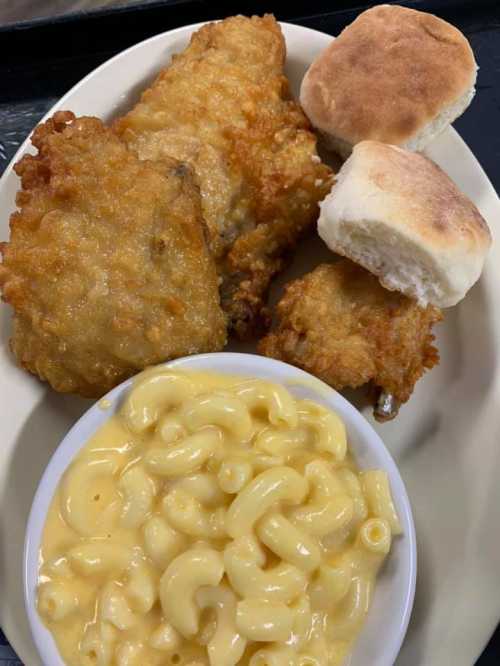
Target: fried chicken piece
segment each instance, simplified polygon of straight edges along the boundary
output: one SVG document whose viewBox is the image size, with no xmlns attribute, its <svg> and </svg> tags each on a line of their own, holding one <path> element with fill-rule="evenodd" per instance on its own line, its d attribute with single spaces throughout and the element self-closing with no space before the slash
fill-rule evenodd
<svg viewBox="0 0 500 666">
<path fill-rule="evenodd" d="M 14 323 L 11 347 L 19 363 L 58 390 L 95 398 L 144 367 L 187 354 L 219 350 L 225 344 L 225 321 L 219 302 L 216 269 L 205 239 L 199 194 L 188 167 L 173 160 L 165 161 L 161 170 L 129 153 L 124 144 L 96 118 L 75 118 L 71 112 L 61 112 L 35 130 L 32 141 L 39 154 L 24 156 L 14 169 L 22 180 L 22 189 L 16 197 L 20 210 L 10 217 L 11 241 L 2 245 L 3 262 L 0 268 L 0 281 L 4 300 L 14 308 Z"/>
<path fill-rule="evenodd" d="M 318 218 L 318 203 L 330 190 L 331 170 L 321 163 L 316 151 L 316 140 L 308 121 L 297 103 L 291 100 L 283 70 L 286 49 L 281 29 L 272 15 L 260 18 L 238 16 L 204 26 L 193 35 L 189 46 L 164 69 L 133 110 L 115 123 L 115 130 L 142 159 L 161 160 L 166 155 L 188 162 L 195 170 L 201 190 L 203 211 L 210 233 L 212 249 L 218 260 L 223 308 L 228 314 L 230 327 L 242 338 L 250 337 L 266 320 L 265 301 L 270 280 L 284 265 L 284 253 L 293 247 L 302 233 Z"/>
<path fill-rule="evenodd" d="M 370 382 L 387 394 L 391 394 L 401 404 L 408 400 L 418 379 L 439 361 L 438 352 L 432 344 L 434 337 L 431 332 L 432 325 L 443 318 L 440 310 L 433 306 L 422 308 L 414 301 L 397 292 L 384 290 L 375 276 L 348 260 L 343 259 L 333 264 L 323 264 L 304 277 L 287 285 L 285 294 L 277 306 L 278 327 L 260 342 L 259 351 L 265 355 L 286 361 L 315 375 L 338 390 L 348 387 L 355 388 Z"/>
</svg>

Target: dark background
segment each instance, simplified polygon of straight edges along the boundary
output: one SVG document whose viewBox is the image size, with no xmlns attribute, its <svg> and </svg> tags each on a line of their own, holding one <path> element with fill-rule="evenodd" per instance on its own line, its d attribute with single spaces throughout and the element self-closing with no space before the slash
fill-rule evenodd
<svg viewBox="0 0 500 666">
<path fill-rule="evenodd" d="M 62 95 L 85 75 L 110 57 L 131 45 L 155 34 L 180 26 L 204 20 L 222 18 L 236 13 L 249 14 L 274 13 L 278 19 L 300 24 L 334 35 L 338 34 L 359 12 L 376 3 L 347 0 L 302 0 L 285 2 L 248 0 L 228 1 L 190 0 L 148 0 L 146 4 L 105 9 L 97 12 L 80 12 L 55 18 L 13 24 L 0 28 L 0 175 L 4 170 L 20 144 L 40 118 Z M 500 191 L 500 133 L 497 128 L 500 118 L 500 0 L 415 0 L 407 2 L 401 0 L 399 4 L 434 13 L 460 28 L 470 41 L 480 68 L 473 113 L 466 113 L 454 125 L 476 156 L 496 189 Z M 475 666 L 500 666 L 500 630 L 498 629 Z M 14 666 L 21 663 L 14 659 L 9 660 L 3 635 L 0 630 L 0 664 Z"/>
</svg>

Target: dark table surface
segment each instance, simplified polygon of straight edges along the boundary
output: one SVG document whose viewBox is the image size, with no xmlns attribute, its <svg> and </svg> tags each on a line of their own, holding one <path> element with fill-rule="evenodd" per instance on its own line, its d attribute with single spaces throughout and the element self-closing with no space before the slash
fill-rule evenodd
<svg viewBox="0 0 500 666">
<path fill-rule="evenodd" d="M 286 3 L 269 0 L 212 1 L 208 0 L 166 0 L 155 2 L 150 0 L 147 5 L 66 16 L 51 20 L 43 20 L 0 27 L 0 174 L 4 170 L 20 144 L 42 116 L 68 89 L 97 66 L 121 50 L 150 36 L 176 27 L 204 20 L 221 18 L 238 13 L 246 14 L 274 12 L 278 19 L 293 22 L 336 35 L 361 11 L 374 3 L 351 0 L 302 0 Z M 460 28 L 470 40 L 480 67 L 473 113 L 466 113 L 454 125 L 479 160 L 495 188 L 500 192 L 500 133 L 498 129 L 500 118 L 500 0 L 413 0 L 399 3 L 436 14 Z M 498 666 L 500 662 L 500 629 L 498 629 L 475 666 Z M 0 666 L 15 666 L 19 664 L 0 630 Z"/>
</svg>

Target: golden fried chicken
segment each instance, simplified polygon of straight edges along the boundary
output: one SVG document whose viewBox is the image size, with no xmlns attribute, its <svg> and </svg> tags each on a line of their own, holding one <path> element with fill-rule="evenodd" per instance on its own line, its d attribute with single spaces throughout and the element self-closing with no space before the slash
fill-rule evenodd
<svg viewBox="0 0 500 666">
<path fill-rule="evenodd" d="M 115 130 L 142 159 L 162 160 L 164 156 L 172 156 L 190 164 L 195 170 L 201 190 L 203 211 L 209 230 L 212 249 L 218 260 L 223 308 L 228 314 L 230 327 L 243 339 L 252 334 L 266 316 L 266 294 L 271 278 L 282 268 L 285 251 L 293 247 L 299 236 L 317 219 L 319 202 L 330 189 L 330 169 L 321 163 L 316 151 L 316 140 L 300 107 L 290 99 L 287 80 L 284 75 L 285 43 L 279 26 L 273 16 L 267 15 L 261 18 L 238 16 L 204 26 L 193 35 L 189 46 L 164 69 L 150 88 L 143 93 L 141 100 L 129 113 L 115 123 Z"/>
<path fill-rule="evenodd" d="M 32 141 L 39 154 L 25 157 L 14 167 L 23 184 L 16 200 L 20 210 L 11 216 L 11 241 L 2 245 L 3 262 L 0 268 L 0 281 L 4 300 L 14 308 L 14 326 L 11 347 L 20 364 L 60 391 L 98 397 L 129 376 L 149 365 L 187 354 L 219 350 L 225 344 L 225 320 L 220 308 L 215 266 L 205 239 L 199 195 L 188 167 L 173 160 L 165 161 L 161 169 L 130 154 L 123 143 L 96 118 L 75 118 L 71 112 L 61 112 L 35 130 Z"/>
<path fill-rule="evenodd" d="M 401 403 L 408 401 L 416 382 L 425 371 L 438 363 L 438 352 L 432 344 L 434 337 L 431 332 L 432 324 L 443 319 L 440 310 L 432 306 L 422 308 L 414 301 L 397 292 L 388 291 L 382 287 L 375 276 L 348 260 L 343 259 L 333 264 L 323 264 L 304 277 L 287 285 L 285 294 L 277 306 L 278 327 L 260 342 L 259 351 L 265 355 L 286 361 L 315 375 L 338 390 L 348 387 L 355 388 L 369 382 Z"/>
</svg>

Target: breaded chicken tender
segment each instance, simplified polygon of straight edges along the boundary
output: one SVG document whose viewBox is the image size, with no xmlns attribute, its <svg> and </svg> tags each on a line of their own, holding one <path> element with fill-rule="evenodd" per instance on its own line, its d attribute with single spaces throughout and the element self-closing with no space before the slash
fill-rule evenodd
<svg viewBox="0 0 500 666">
<path fill-rule="evenodd" d="M 323 264 L 304 277 L 287 285 L 285 294 L 277 306 L 278 322 L 277 328 L 260 342 L 259 351 L 265 355 L 291 363 L 315 375 L 336 389 L 355 388 L 370 382 L 378 389 L 393 396 L 401 404 L 408 400 L 418 379 L 439 361 L 438 353 L 433 344 L 432 325 L 442 319 L 440 310 L 432 306 L 422 308 L 414 301 L 397 292 L 385 290 L 373 274 L 345 259 L 333 264 Z"/>
<path fill-rule="evenodd" d="M 97 397 L 144 367 L 187 354 L 219 350 L 225 343 L 225 319 L 220 307 L 215 266 L 205 239 L 199 194 L 188 167 L 173 160 L 163 162 L 162 169 L 137 159 L 116 136 L 96 118 L 75 118 L 71 112 L 60 112 L 36 130 L 31 140 L 39 153 L 23 157 L 15 168 L 23 183 L 16 200 L 19 210 L 10 217 L 11 241 L 2 244 L 3 263 L 0 267 L 0 281 L 4 300 L 15 309 L 11 348 L 20 364 L 59 391 Z"/>
<path fill-rule="evenodd" d="M 272 15 L 261 17 L 238 16 L 204 26 L 193 35 L 189 46 L 166 67 L 132 110 L 115 124 L 116 131 L 141 159 L 161 160 L 168 155 L 188 163 L 194 168 L 201 190 L 203 211 L 209 230 L 212 250 L 218 261 L 223 306 L 229 317 L 230 328 L 242 338 L 249 337 L 266 322 L 267 312 L 265 304 L 270 280 L 284 266 L 284 253 L 293 247 L 302 233 L 318 218 L 318 203 L 330 190 L 331 170 L 321 163 L 316 151 L 316 139 L 302 110 L 290 97 L 287 80 L 283 72 L 286 49 L 281 29 Z"/>
</svg>

